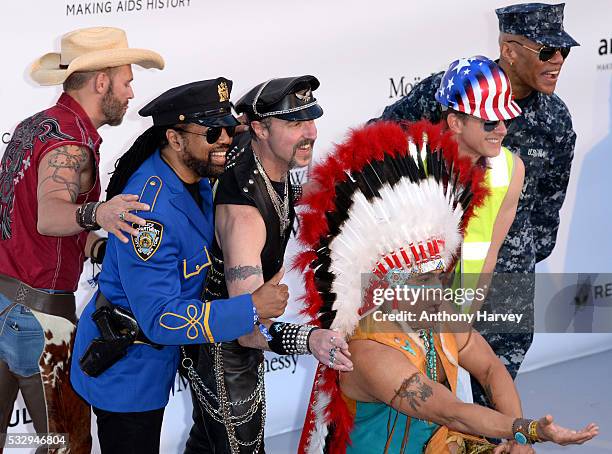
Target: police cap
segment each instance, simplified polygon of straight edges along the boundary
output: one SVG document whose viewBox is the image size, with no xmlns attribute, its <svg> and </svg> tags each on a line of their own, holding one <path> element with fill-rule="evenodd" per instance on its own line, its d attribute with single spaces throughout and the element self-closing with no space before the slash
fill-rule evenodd
<svg viewBox="0 0 612 454">
<path fill-rule="evenodd" d="M 139 111 L 140 116 L 151 116 L 155 126 L 161 126 L 185 123 L 194 123 L 209 127 L 222 126 L 235 126 L 239 124 L 231 112 L 230 95 L 233 81 L 220 77 L 212 80 L 198 81 L 172 88 L 154 99 Z"/>
</svg>

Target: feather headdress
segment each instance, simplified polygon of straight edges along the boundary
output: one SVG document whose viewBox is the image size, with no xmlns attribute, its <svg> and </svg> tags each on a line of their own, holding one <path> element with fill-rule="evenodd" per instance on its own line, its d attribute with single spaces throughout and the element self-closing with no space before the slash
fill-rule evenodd
<svg viewBox="0 0 612 454">
<path fill-rule="evenodd" d="M 353 130 L 345 142 L 336 146 L 334 152 L 313 169 L 312 176 L 317 189 L 304 197 L 299 240 L 306 249 L 296 258 L 294 266 L 303 272 L 306 292 L 304 312 L 319 326 L 336 329 L 343 335 L 351 335 L 360 320 L 362 301 L 362 275 L 372 273 L 382 278 L 390 272 L 399 271 L 412 274 L 451 268 L 461 244 L 463 231 L 474 207 L 479 205 L 488 193 L 483 184 L 485 170 L 458 156 L 457 145 L 450 132 L 444 132 L 440 126 L 423 121 L 411 124 L 380 122 Z M 300 453 L 324 452 L 344 453 L 353 421 L 337 386 L 337 372 L 319 364 L 300 446 Z"/>
</svg>

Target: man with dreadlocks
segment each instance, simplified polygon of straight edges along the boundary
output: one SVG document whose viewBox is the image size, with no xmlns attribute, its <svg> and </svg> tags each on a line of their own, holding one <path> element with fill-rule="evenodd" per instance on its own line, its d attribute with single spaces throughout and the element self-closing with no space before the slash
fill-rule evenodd
<svg viewBox="0 0 612 454">
<path fill-rule="evenodd" d="M 252 291 L 282 268 L 285 251 L 295 216 L 294 207 L 296 196 L 289 184 L 289 169 L 309 165 L 317 132 L 315 121 L 324 113 L 312 93 L 320 84 L 314 76 L 306 75 L 297 77 L 277 78 L 259 84 L 246 93 L 236 104 L 237 111 L 246 114 L 251 132 L 240 152 L 220 177 L 215 198 L 215 241 L 211 254 L 212 264 L 206 285 L 205 298 L 221 298 Z M 333 331 L 311 326 L 262 320 L 250 335 L 241 337 L 238 341 L 201 346 L 197 371 L 191 371 L 194 408 L 194 423 L 185 453 L 214 452 L 218 454 L 264 453 L 265 398 L 263 350 L 270 350 L 278 354 L 311 354 L 337 370 L 349 371 L 352 367 L 346 342 Z"/>
<path fill-rule="evenodd" d="M 70 387 L 68 373 L 76 322 L 75 296 L 85 257 L 100 258 L 103 246 L 92 231 L 101 228 L 127 242 L 126 234 L 136 234 L 132 223 L 145 222 L 129 210 L 146 210 L 146 205 L 138 202 L 136 195 L 119 194 L 105 202 L 99 201 L 100 191 L 99 167 L 101 138 L 97 130 L 104 125 L 116 126 L 120 124 L 134 95 L 131 85 L 133 77 L 131 65 L 162 69 L 165 63 L 160 55 L 150 50 L 129 48 L 125 31 L 116 28 L 94 27 L 69 32 L 61 38 L 60 53 L 47 53 L 36 61 L 31 69 L 31 77 L 41 85 L 63 85 L 63 92 L 55 105 L 24 120 L 17 127 L 4 153 L 0 167 L 0 433 L 5 435 L 17 394 L 21 392 L 37 433 L 66 433 L 69 437 L 69 450 L 73 453 L 89 453 L 91 448 L 90 410 Z M 0 451 L 3 441 L 0 434 Z"/>
<path fill-rule="evenodd" d="M 232 114 L 229 100 L 232 81 L 221 78 L 196 82 L 169 89 L 140 110 L 140 116 L 153 116 L 153 124 L 119 160 L 108 188 L 108 198 L 124 191 L 140 194 L 140 201 L 151 206 L 143 226 L 135 226 L 138 233 L 128 245 L 110 237 L 99 281 L 99 290 L 83 311 L 75 343 L 71 377 L 74 388 L 92 406 L 97 417 L 98 435 L 103 453 L 158 453 L 163 415 L 178 368 L 180 345 L 230 341 L 253 330 L 254 320 L 280 316 L 284 311 L 288 297 L 288 287 L 278 284 L 283 273 L 276 273 L 254 292 L 225 299 L 201 301 L 204 279 L 211 263 L 209 253 L 213 240 L 212 191 L 209 178 L 218 176 L 224 170 L 225 158 L 237 121 Z"/>
<path fill-rule="evenodd" d="M 483 190 L 483 170 L 459 154 L 451 132 L 424 122 L 402 127 L 394 123 L 380 122 L 352 132 L 348 140 L 311 172 L 319 187 L 306 197 L 300 238 L 306 249 L 296 260 L 306 280 L 306 308 L 318 324 L 348 337 L 355 370 L 341 374 L 324 365 L 319 365 L 301 440 L 299 453 L 414 453 L 441 454 L 453 452 L 502 453 L 533 452 L 527 444 L 548 440 L 561 444 L 582 443 L 597 435 L 598 427 L 592 423 L 577 432 L 556 425 L 550 414 L 536 421 L 522 418 L 520 401 L 509 373 L 482 337 L 463 322 L 440 323 L 457 313 L 446 311 L 439 293 L 423 291 L 442 288 L 443 274 L 452 271 L 462 240 L 462 233 L 476 206 L 480 206 L 487 192 Z M 492 392 L 497 410 L 461 402 L 456 396 L 458 366 L 464 367 Z M 468 433 L 516 440 L 496 446 Z M 402 297 L 401 287 L 422 290 L 414 298 Z"/>
</svg>

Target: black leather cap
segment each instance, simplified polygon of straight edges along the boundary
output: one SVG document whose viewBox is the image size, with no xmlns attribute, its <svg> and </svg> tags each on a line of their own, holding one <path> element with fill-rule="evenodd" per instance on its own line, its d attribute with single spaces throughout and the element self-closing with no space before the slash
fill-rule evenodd
<svg viewBox="0 0 612 454">
<path fill-rule="evenodd" d="M 316 77 L 309 75 L 296 77 L 278 78 L 259 84 L 242 97 L 236 104 L 236 112 L 241 113 L 246 113 L 250 121 L 259 120 L 268 117 L 274 117 L 289 121 L 301 121 L 319 118 L 323 114 L 323 110 L 311 93 L 321 85 Z"/>
<path fill-rule="evenodd" d="M 160 95 L 140 110 L 139 114 L 144 117 L 152 116 L 154 125 L 159 126 L 172 125 L 184 123 L 194 123 L 210 127 L 221 126 L 235 126 L 239 124 L 231 112 L 231 105 L 229 100 L 233 81 L 221 77 L 216 79 L 194 82 L 173 88 Z"/>
</svg>

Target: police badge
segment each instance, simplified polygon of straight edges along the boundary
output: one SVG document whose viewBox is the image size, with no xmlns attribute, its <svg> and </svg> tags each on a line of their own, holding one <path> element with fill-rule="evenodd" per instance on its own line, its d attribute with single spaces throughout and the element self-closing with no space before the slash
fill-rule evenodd
<svg viewBox="0 0 612 454">
<path fill-rule="evenodd" d="M 217 88 L 219 97 L 219 102 L 229 101 L 229 89 L 227 83 L 223 81 L 224 82 L 220 82 Z"/>
<path fill-rule="evenodd" d="M 155 221 L 147 220 L 145 226 L 141 226 L 137 224 L 133 224 L 133 227 L 137 229 L 139 235 L 135 236 L 131 236 L 133 246 L 136 253 L 143 261 L 146 261 L 154 255 L 158 248 L 161 242 L 163 234 L 163 225 L 160 223 Z"/>
</svg>

